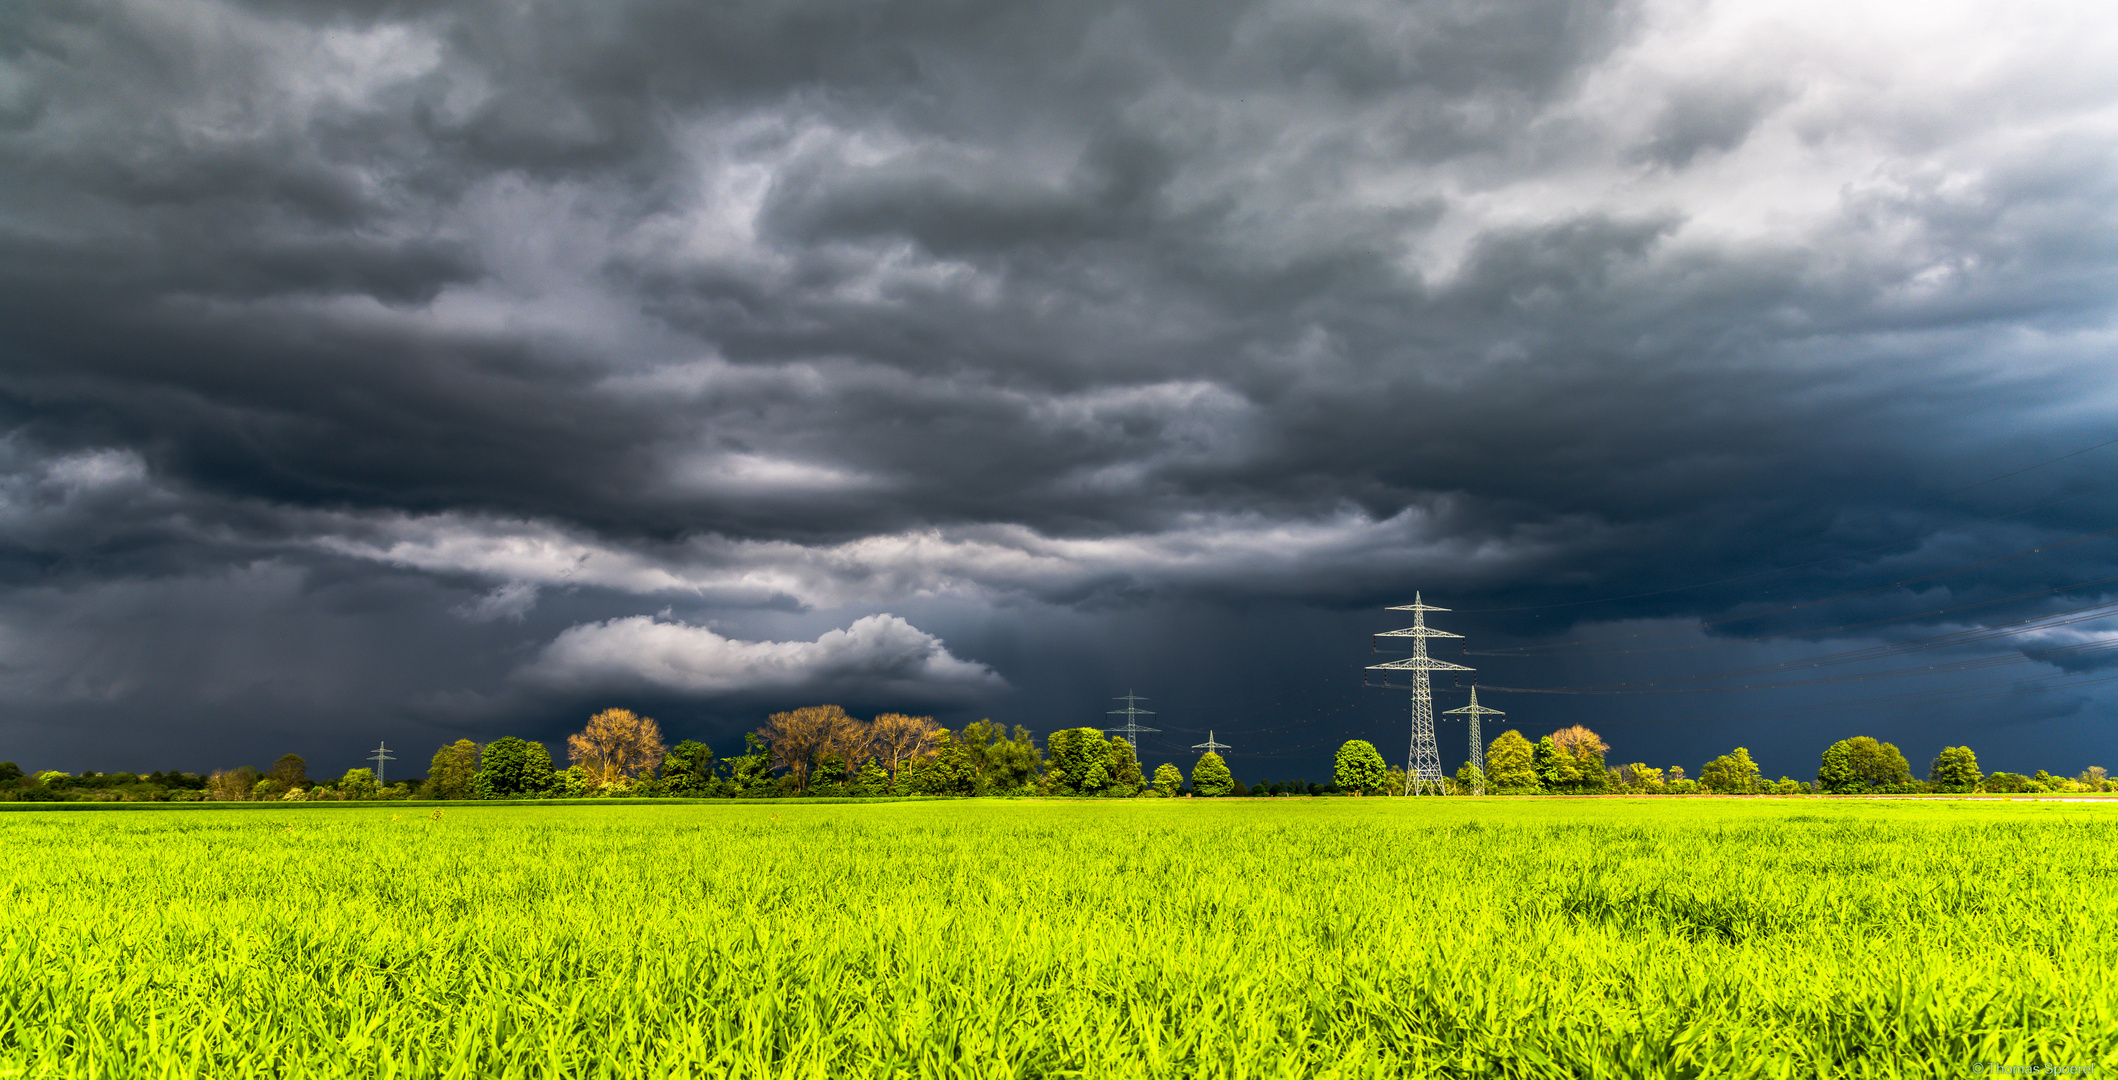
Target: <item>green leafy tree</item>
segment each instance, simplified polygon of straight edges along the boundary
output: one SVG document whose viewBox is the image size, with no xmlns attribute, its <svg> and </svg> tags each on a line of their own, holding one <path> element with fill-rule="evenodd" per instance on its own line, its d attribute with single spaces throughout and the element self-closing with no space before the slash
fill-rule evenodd
<svg viewBox="0 0 2118 1080">
<path fill-rule="evenodd" d="M 367 768 L 349 769 L 340 779 L 335 786 L 343 797 L 358 800 L 373 799 L 377 797 L 378 787 L 373 771 Z"/>
<path fill-rule="evenodd" d="M 1133 747 L 1126 739 L 1113 736 L 1106 741 L 1107 756 L 1106 770 L 1110 783 L 1106 793 L 1121 797 L 1130 797 L 1142 789 L 1146 784 Z"/>
<path fill-rule="evenodd" d="M 965 796 L 975 793 L 976 776 L 969 752 L 954 740 L 953 733 L 944 728 L 934 732 L 932 753 L 911 759 L 900 766 L 897 782 L 898 791 L 905 794 Z"/>
<path fill-rule="evenodd" d="M 1216 752 L 1208 751 L 1195 764 L 1190 775 L 1191 787 L 1195 794 L 1210 797 L 1225 795 L 1231 791 L 1234 785 L 1234 779 L 1224 760 Z"/>
<path fill-rule="evenodd" d="M 1486 778 L 1491 790 L 1501 794 L 1528 794 L 1541 792 L 1543 788 L 1536 766 L 1536 748 L 1517 731 L 1509 729 L 1493 740 L 1488 746 Z"/>
<path fill-rule="evenodd" d="M 2030 777 L 2012 772 L 2000 771 L 1987 775 L 1981 784 L 1986 791 L 1996 793 L 2021 793 L 2026 791 L 2031 781 Z"/>
<path fill-rule="evenodd" d="M 892 789 L 892 777 L 872 756 L 859 768 L 853 787 L 854 794 L 862 796 L 873 797 L 889 795 Z"/>
<path fill-rule="evenodd" d="M 1818 775 L 1821 790 L 1834 793 L 1858 793 L 1874 787 L 1899 787 L 1912 782 L 1909 764 L 1895 745 L 1879 742 L 1870 736 L 1858 736 L 1835 743 L 1824 752 Z"/>
<path fill-rule="evenodd" d="M 507 799 L 542 796 L 548 792 L 552 784 L 553 764 L 549 750 L 542 743 L 514 737 L 503 737 L 485 745 L 480 752 L 478 770 L 472 778 L 471 789 L 474 797 Z"/>
<path fill-rule="evenodd" d="M 706 744 L 693 740 L 683 740 L 664 754 L 659 770 L 666 792 L 681 797 L 704 797 L 714 793 L 715 767 L 714 752 Z"/>
<path fill-rule="evenodd" d="M 1976 788 L 1983 778 L 1973 751 L 1965 746 L 1944 748 L 1931 764 L 1929 779 L 1938 791 L 1967 792 Z"/>
<path fill-rule="evenodd" d="M 15 762 L 9 761 L 0 762 L 0 787 L 8 787 L 19 786 L 25 775 L 23 770 Z"/>
<path fill-rule="evenodd" d="M 983 777 L 988 791 L 1003 793 L 1025 793 L 1034 789 L 1044 759 L 1035 743 L 1033 735 L 1025 726 L 1015 725 L 1008 740 L 991 742 L 986 748 Z"/>
<path fill-rule="evenodd" d="M 1357 794 L 1380 791 L 1387 775 L 1387 765 L 1374 745 L 1364 740 L 1350 740 L 1341 745 L 1335 756 L 1334 779 L 1339 789 Z"/>
<path fill-rule="evenodd" d="M 1471 794 L 1482 792 L 1485 786 L 1485 778 L 1482 771 L 1467 761 L 1459 768 L 1454 778 L 1456 790 L 1463 794 Z"/>
<path fill-rule="evenodd" d="M 1617 775 L 1616 786 L 1630 792 L 1659 793 L 1665 789 L 1663 770 L 1647 766 L 1643 763 L 1632 763 L 1618 767 L 1615 771 Z"/>
<path fill-rule="evenodd" d="M 747 797 L 770 797 L 782 794 L 773 776 L 773 759 L 771 747 L 755 732 L 747 732 L 744 736 L 748 753 L 727 759 L 730 770 L 729 785 L 732 794 Z"/>
<path fill-rule="evenodd" d="M 1877 743 L 1872 754 L 1861 759 L 1862 766 L 1872 786 L 1889 787 L 1902 787 L 1912 783 L 1912 772 L 1908 761 L 1897 747 L 1887 742 Z"/>
<path fill-rule="evenodd" d="M 1181 770 L 1173 764 L 1165 763 L 1157 767 L 1154 775 L 1153 788 L 1159 796 L 1167 798 L 1175 797 L 1181 791 L 1184 780 Z"/>
<path fill-rule="evenodd" d="M 1021 793 L 1033 789 L 1042 759 L 1031 732 L 1021 725 L 1015 725 L 1011 735 L 1005 725 L 987 719 L 968 724 L 956 738 L 969 755 L 974 770 L 978 794 L 1006 794 Z"/>
<path fill-rule="evenodd" d="M 592 793 L 594 786 L 592 779 L 586 770 L 577 764 L 554 773 L 552 785 L 549 789 L 554 797 L 574 799 L 587 797 Z"/>
<path fill-rule="evenodd" d="M 1596 733 L 1584 726 L 1576 724 L 1553 732 L 1551 739 L 1557 749 L 1573 757 L 1578 777 L 1564 789 L 1575 792 L 1600 792 L 1610 788 L 1604 756 L 1609 748 Z"/>
<path fill-rule="evenodd" d="M 1551 736 L 1544 736 L 1533 748 L 1533 761 L 1538 780 L 1545 790 L 1553 792 L 1574 792 L 1580 789 L 1583 772 L 1580 760 L 1559 746 Z"/>
<path fill-rule="evenodd" d="M 1097 794 L 1109 785 L 1109 749 L 1100 729 L 1083 727 L 1055 731 L 1047 737 L 1047 765 L 1045 773 L 1046 786 L 1053 794 Z"/>
<path fill-rule="evenodd" d="M 478 745 L 469 739 L 460 740 L 437 751 L 431 762 L 424 791 L 427 798 L 445 800 L 467 799 L 473 796 L 473 782 L 478 770 Z"/>
<path fill-rule="evenodd" d="M 1729 754 L 1722 755 L 1710 761 L 1702 768 L 1699 783 L 1719 794 L 1748 794 L 1756 792 L 1762 784 L 1761 773 L 1746 749 L 1739 747 Z"/>
<path fill-rule="evenodd" d="M 853 770 L 848 769 L 844 760 L 835 753 L 825 753 L 815 759 L 806 794 L 819 797 L 840 797 L 848 794 Z"/>
</svg>

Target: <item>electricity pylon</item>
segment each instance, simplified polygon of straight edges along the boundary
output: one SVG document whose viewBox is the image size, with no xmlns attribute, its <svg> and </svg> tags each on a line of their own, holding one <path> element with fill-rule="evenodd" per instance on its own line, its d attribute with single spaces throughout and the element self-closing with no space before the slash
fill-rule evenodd
<svg viewBox="0 0 2118 1080">
<path fill-rule="evenodd" d="M 1393 611 L 1411 611 L 1416 614 L 1413 627 L 1373 635 L 1380 638 L 1410 638 L 1413 656 L 1406 659 L 1368 666 L 1368 670 L 1383 670 L 1386 687 L 1390 671 L 1412 671 L 1414 678 L 1411 689 L 1411 742 L 1406 773 L 1406 796 L 1421 794 L 1430 786 L 1436 795 L 1446 794 L 1435 737 L 1430 676 L 1431 671 L 1473 671 L 1470 667 L 1432 659 L 1427 654 L 1427 638 L 1461 638 L 1458 634 L 1427 628 L 1424 622 L 1425 612 L 1450 610 L 1424 604 L 1416 591 L 1414 604 L 1389 607 Z"/>
<path fill-rule="evenodd" d="M 1214 740 L 1213 730 L 1209 729 L 1209 738 L 1205 743 L 1192 745 L 1191 749 L 1213 752 L 1231 749 L 1227 744 L 1220 744 Z"/>
<path fill-rule="evenodd" d="M 396 758 L 386 750 L 386 745 L 379 740 L 378 750 L 367 756 L 376 763 L 376 776 L 378 787 L 383 786 L 384 770 L 384 763 Z"/>
<path fill-rule="evenodd" d="M 1465 707 L 1446 711 L 1443 716 L 1464 715 L 1469 724 L 1470 752 L 1469 762 L 1476 770 L 1477 783 L 1473 791 L 1473 795 L 1484 795 L 1485 754 L 1481 736 L 1481 719 L 1485 716 L 1504 716 L 1505 712 L 1480 706 L 1475 681 L 1470 691 L 1470 703 Z"/>
<path fill-rule="evenodd" d="M 1127 721 L 1123 727 L 1101 729 L 1106 734 L 1122 733 L 1137 755 L 1140 745 L 1137 736 L 1138 732 L 1159 733 L 1160 729 L 1142 726 L 1137 723 L 1137 717 L 1141 715 L 1155 715 L 1153 711 L 1136 709 L 1137 700 L 1149 700 L 1134 694 L 1130 689 L 1127 695 L 1113 699 L 1127 701 L 1126 709 L 1108 711 L 1106 715 L 1124 715 Z"/>
</svg>

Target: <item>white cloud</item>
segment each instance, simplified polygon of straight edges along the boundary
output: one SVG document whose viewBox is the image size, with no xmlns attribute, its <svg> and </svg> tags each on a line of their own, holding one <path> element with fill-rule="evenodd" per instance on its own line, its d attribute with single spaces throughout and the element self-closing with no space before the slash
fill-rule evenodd
<svg viewBox="0 0 2118 1080">
<path fill-rule="evenodd" d="M 1006 682 L 987 665 L 954 657 L 939 638 L 892 614 L 862 617 L 844 629 L 827 631 L 814 641 L 745 641 L 726 637 L 709 628 L 656 617 L 636 616 L 574 626 L 560 633 L 519 676 L 531 682 L 564 687 L 643 685 L 689 693 L 721 693 L 800 689 L 831 690 L 855 688 L 945 695 L 1006 687 Z"/>
<path fill-rule="evenodd" d="M 319 524 L 317 546 L 337 554 L 432 572 L 482 574 L 507 582 L 552 587 L 588 585 L 641 595 L 679 594 L 737 606 L 795 602 L 809 608 L 886 603 L 910 597 L 1026 595 L 1050 600 L 1108 586 L 1135 589 L 1187 588 L 1312 598 L 1331 593 L 1346 581 L 1400 573 L 1421 566 L 1448 567 L 1452 573 L 1501 570 L 1548 556 L 1562 545 L 1604 538 L 1609 530 L 1579 519 L 1501 536 L 1465 536 L 1447 520 L 1455 508 L 1445 501 L 1378 519 L 1352 507 L 1312 520 L 1285 520 L 1252 513 L 1181 514 L 1163 530 L 1087 538 L 1053 537 L 1026 526 L 1001 524 L 908 530 L 828 545 L 702 537 L 680 544 L 638 548 L 615 546 L 550 524 L 459 515 L 394 516 Z"/>
</svg>

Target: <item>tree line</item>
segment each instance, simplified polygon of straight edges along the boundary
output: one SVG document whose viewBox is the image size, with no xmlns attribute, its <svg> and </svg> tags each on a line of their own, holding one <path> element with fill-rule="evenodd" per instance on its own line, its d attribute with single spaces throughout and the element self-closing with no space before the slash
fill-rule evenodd
<svg viewBox="0 0 2118 1080">
<path fill-rule="evenodd" d="M 695 739 L 666 746 L 657 721 L 621 708 L 603 709 L 566 740 L 567 766 L 560 768 L 543 742 L 509 736 L 482 744 L 464 738 L 436 750 L 426 775 L 383 786 L 369 768 L 350 769 L 335 779 L 311 780 L 302 757 L 287 753 L 263 771 L 248 766 L 206 773 L 27 773 L 11 762 L 0 762 L 0 800 L 277 801 L 630 797 L 730 798 L 942 796 L 1204 797 L 1344 794 L 1397 795 L 1405 791 L 1405 774 L 1364 739 L 1340 746 L 1330 781 L 1239 781 L 1219 754 L 1203 753 L 1187 772 L 1165 761 L 1148 777 L 1129 742 L 1087 726 L 1051 732 L 1040 747 L 1029 730 L 984 719 L 951 731 L 928 717 L 891 712 L 862 721 L 833 704 L 772 713 L 763 727 L 744 735 L 744 753 L 723 758 Z M 1969 747 L 1945 748 L 1919 781 L 1899 748 L 1864 735 L 1842 740 L 1824 750 L 1815 782 L 1765 779 L 1745 747 L 1716 757 L 1691 778 L 1682 766 L 1608 765 L 1609 747 L 1595 732 L 1576 724 L 1531 741 L 1514 729 L 1491 740 L 1483 773 L 1467 763 L 1445 782 L 1450 793 L 1553 794 L 2040 793 L 2114 791 L 2105 769 L 2093 766 L 2072 779 L 2048 774 L 1982 773 Z"/>
<path fill-rule="evenodd" d="M 2094 765 L 2071 779 L 2040 770 L 2033 775 L 2004 772 L 1981 774 L 1974 751 L 1964 746 L 1944 748 L 1930 764 L 1926 780 L 1915 779 L 1910 763 L 1896 746 L 1864 735 L 1837 741 L 1823 751 L 1816 781 L 1766 780 L 1746 748 L 1738 747 L 1707 762 L 1693 779 L 1680 764 L 1658 769 L 1639 762 L 1612 766 L 1605 761 L 1610 747 L 1588 728 L 1576 724 L 1531 742 L 1518 731 L 1506 730 L 1488 745 L 1484 772 L 1466 762 L 1447 783 L 1452 794 L 1484 790 L 1497 794 L 1778 794 L 2085 793 L 2118 790 L 2105 769 Z M 1404 771 L 1386 768 L 1372 744 L 1357 740 L 1343 744 L 1336 758 L 1335 783 L 1341 790 L 1386 793 L 1404 791 Z"/>
</svg>

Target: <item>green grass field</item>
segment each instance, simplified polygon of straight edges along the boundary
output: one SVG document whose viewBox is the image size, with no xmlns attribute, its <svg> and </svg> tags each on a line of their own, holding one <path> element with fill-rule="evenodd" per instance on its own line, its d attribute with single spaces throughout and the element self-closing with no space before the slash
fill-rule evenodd
<svg viewBox="0 0 2118 1080">
<path fill-rule="evenodd" d="M 0 815 L 0 1076 L 787 1076 L 791 1077 L 1966 1076 L 1985 1063 L 2118 1069 L 2118 806 L 1936 802 L 1303 799 L 1283 800 L 602 806 L 389 806 Z"/>
</svg>

